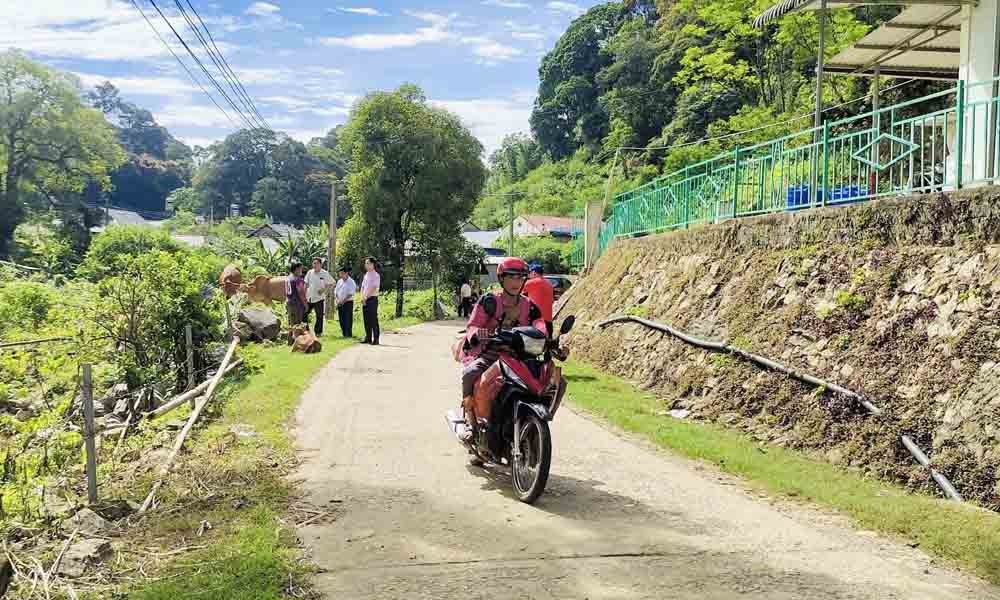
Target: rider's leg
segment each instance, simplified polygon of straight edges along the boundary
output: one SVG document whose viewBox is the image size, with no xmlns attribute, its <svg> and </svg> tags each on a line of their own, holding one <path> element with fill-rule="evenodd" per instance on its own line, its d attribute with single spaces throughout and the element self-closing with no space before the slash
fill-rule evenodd
<svg viewBox="0 0 1000 600">
<path fill-rule="evenodd" d="M 470 363 L 464 367 L 462 377 L 462 405 L 467 427 L 466 431 L 468 439 L 471 439 L 474 427 L 477 425 L 474 407 L 474 395 L 475 385 L 489 366 L 488 362 L 480 358 Z"/>
</svg>

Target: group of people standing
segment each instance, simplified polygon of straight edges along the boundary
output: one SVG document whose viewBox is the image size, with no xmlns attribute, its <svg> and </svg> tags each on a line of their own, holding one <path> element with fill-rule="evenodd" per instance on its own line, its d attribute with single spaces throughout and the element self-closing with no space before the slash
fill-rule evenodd
<svg viewBox="0 0 1000 600">
<path fill-rule="evenodd" d="M 317 338 L 323 335 L 326 304 L 331 288 L 333 288 L 333 299 L 336 304 L 339 325 L 344 338 L 353 338 L 353 323 L 355 300 L 359 288 L 351 276 L 350 266 L 340 266 L 336 280 L 323 266 L 323 258 L 317 257 L 312 259 L 312 268 L 307 271 L 302 263 L 295 262 L 291 264 L 286 286 L 286 307 L 290 326 L 301 324 L 308 326 L 314 312 L 315 323 L 312 327 Z M 381 282 L 376 259 L 370 257 L 365 259 L 365 272 L 360 289 L 365 337 L 362 343 L 378 345 L 380 338 L 380 327 L 378 315 L 378 300 Z"/>
</svg>

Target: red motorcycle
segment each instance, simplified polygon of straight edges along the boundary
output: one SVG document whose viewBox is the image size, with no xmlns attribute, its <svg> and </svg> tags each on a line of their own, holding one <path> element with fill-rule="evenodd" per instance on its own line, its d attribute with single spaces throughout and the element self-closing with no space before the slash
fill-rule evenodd
<svg viewBox="0 0 1000 600">
<path fill-rule="evenodd" d="M 510 466 L 514 493 L 520 501 L 531 504 L 542 494 L 547 483 L 551 461 L 552 445 L 548 423 L 554 418 L 566 391 L 566 382 L 554 360 L 565 360 L 569 351 L 559 345 L 559 337 L 570 332 L 576 317 L 570 316 L 561 324 L 560 335 L 553 339 L 531 326 L 499 331 L 486 340 L 472 340 L 494 346 L 501 356 L 480 378 L 474 393 L 476 419 L 470 441 L 465 441 L 468 426 L 461 409 L 457 408 L 447 412 L 448 426 L 463 445 L 480 461 L 499 465 L 505 462 Z"/>
</svg>

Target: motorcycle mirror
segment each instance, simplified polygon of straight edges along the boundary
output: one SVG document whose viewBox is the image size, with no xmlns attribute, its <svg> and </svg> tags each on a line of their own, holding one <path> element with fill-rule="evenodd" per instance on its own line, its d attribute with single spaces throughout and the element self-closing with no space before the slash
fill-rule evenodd
<svg viewBox="0 0 1000 600">
<path fill-rule="evenodd" d="M 575 315 L 571 315 L 564 320 L 561 325 L 560 332 L 561 336 L 562 335 L 568 334 L 573 328 L 575 324 Z"/>
</svg>

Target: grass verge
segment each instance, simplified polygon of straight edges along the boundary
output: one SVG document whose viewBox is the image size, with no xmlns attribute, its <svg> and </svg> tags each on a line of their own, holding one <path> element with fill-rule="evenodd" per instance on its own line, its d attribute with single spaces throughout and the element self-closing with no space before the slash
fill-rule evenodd
<svg viewBox="0 0 1000 600">
<path fill-rule="evenodd" d="M 812 459 L 793 451 L 770 445 L 761 453 L 759 443 L 741 434 L 710 423 L 684 421 L 658 415 L 663 409 L 662 401 L 638 390 L 632 384 L 587 365 L 570 361 L 564 371 L 570 383 L 568 398 L 571 403 L 627 431 L 642 435 L 659 445 L 688 457 L 714 463 L 724 471 L 744 477 L 750 485 L 776 495 L 804 499 L 849 515 L 863 528 L 900 536 L 917 544 L 929 554 L 949 560 L 995 584 L 1000 584 L 1000 515 L 973 507 L 910 493 L 900 487 L 847 472 L 821 460 Z"/>
<path fill-rule="evenodd" d="M 160 505 L 143 524 L 131 547 L 157 546 L 169 552 L 185 547 L 204 546 L 153 568 L 152 579 L 128 590 L 128 598 L 135 600 L 162 600 L 178 598 L 221 598 L 245 600 L 276 600 L 300 591 L 308 568 L 299 561 L 293 525 L 287 517 L 294 494 L 286 477 L 294 466 L 294 449 L 288 426 L 293 418 L 299 399 L 317 372 L 333 355 L 354 342 L 334 337 L 323 340 L 323 351 L 312 355 L 292 354 L 287 346 L 247 347 L 244 353 L 259 369 L 222 387 L 208 425 L 189 440 L 189 449 L 165 486 Z M 138 488 L 148 490 L 147 480 Z"/>
</svg>

